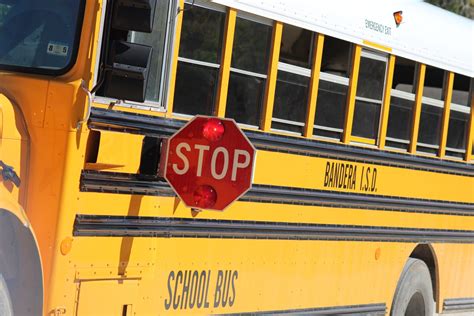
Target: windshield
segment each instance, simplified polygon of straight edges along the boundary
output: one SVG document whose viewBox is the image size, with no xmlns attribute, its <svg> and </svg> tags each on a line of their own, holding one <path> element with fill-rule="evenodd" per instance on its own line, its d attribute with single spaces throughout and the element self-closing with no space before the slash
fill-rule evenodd
<svg viewBox="0 0 474 316">
<path fill-rule="evenodd" d="M 68 70 L 74 61 L 76 53 L 83 10 L 83 1 L 79 0 L 0 0 L 0 69 L 15 70 L 19 71 L 58 75 Z"/>
</svg>

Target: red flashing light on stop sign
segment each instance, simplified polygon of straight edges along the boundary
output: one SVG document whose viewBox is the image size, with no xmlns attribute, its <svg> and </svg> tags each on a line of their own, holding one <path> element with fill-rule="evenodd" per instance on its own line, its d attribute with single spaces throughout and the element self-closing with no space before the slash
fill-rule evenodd
<svg viewBox="0 0 474 316">
<path fill-rule="evenodd" d="M 214 118 L 209 118 L 207 122 L 203 124 L 203 135 L 207 140 L 212 141 L 217 141 L 221 139 L 223 137 L 225 130 L 224 126 L 221 120 Z"/>
<path fill-rule="evenodd" d="M 217 194 L 214 188 L 210 186 L 206 185 L 200 185 L 194 192 L 193 198 L 194 196 L 195 207 L 205 209 L 212 208 L 215 204 L 217 200 Z"/>
</svg>

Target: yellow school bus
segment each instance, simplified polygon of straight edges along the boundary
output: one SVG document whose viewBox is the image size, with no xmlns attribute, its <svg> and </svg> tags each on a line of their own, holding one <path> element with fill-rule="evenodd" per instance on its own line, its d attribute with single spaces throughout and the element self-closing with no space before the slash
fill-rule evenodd
<svg viewBox="0 0 474 316">
<path fill-rule="evenodd" d="M 474 125 L 472 21 L 419 1 L 203 0 L 0 0 L 0 315 L 207 315 L 211 314 L 268 315 L 427 315 L 474 311 Z M 256 150 L 252 188 L 222 212 L 186 207 L 161 174 L 165 142 L 196 115 L 234 119 Z"/>
</svg>

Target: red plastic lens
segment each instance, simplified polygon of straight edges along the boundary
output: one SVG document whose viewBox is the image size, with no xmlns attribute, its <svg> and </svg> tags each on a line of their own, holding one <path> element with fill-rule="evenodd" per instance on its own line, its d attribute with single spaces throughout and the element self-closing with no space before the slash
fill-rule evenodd
<svg viewBox="0 0 474 316">
<path fill-rule="evenodd" d="M 210 186 L 206 185 L 200 185 L 194 192 L 194 205 L 198 208 L 206 209 L 214 206 L 217 200 L 217 194 L 214 188 Z"/>
<path fill-rule="evenodd" d="M 212 141 L 217 141 L 221 139 L 225 131 L 224 125 L 223 124 L 221 120 L 215 118 L 211 118 L 204 124 L 203 129 L 203 135 L 207 140 Z"/>
</svg>

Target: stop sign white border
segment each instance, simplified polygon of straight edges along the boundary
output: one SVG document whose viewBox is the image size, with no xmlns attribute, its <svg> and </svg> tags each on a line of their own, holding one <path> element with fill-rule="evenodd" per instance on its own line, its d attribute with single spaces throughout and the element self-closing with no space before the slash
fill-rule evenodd
<svg viewBox="0 0 474 316">
<path fill-rule="evenodd" d="M 173 185 L 168 179 L 166 174 L 168 161 L 169 151 L 169 144 L 173 138 L 177 135 L 195 120 L 199 118 L 210 119 L 215 119 L 232 122 L 254 151 L 254 152 L 251 170 L 250 184 L 248 188 L 243 192 L 224 208 L 222 210 L 216 209 L 204 209 L 209 210 L 222 212 L 224 211 L 238 200 L 244 195 L 252 188 L 254 180 L 257 153 L 258 151 L 242 130 L 234 119 L 230 118 L 222 118 L 211 116 L 199 115 L 195 115 L 192 119 L 187 122 L 177 131 L 167 139 L 163 139 L 162 152 L 160 160 L 159 175 L 163 177 L 171 187 L 176 195 L 186 207 L 196 210 L 205 210 L 194 206 L 187 205 L 183 198 L 182 198 Z M 163 148 L 164 150 L 164 156 L 163 153 Z"/>
</svg>

